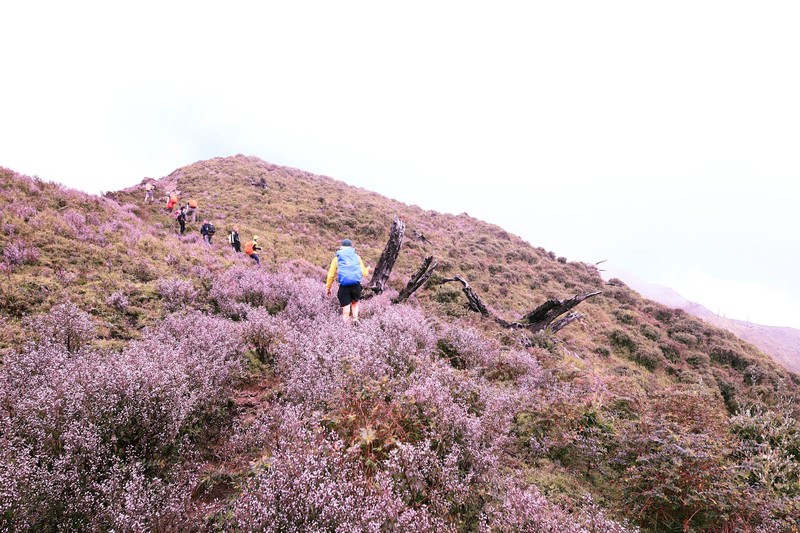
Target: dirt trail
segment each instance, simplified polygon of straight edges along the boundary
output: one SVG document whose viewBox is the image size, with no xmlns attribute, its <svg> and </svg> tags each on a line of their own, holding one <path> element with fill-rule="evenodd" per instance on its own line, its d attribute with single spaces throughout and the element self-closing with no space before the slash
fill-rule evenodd
<svg viewBox="0 0 800 533">
<path fill-rule="evenodd" d="M 193 499 L 196 506 L 193 512 L 199 517 L 211 517 L 223 510 L 233 496 L 237 495 L 243 478 L 251 468 L 253 461 L 258 459 L 257 454 L 230 455 L 226 445 L 229 435 L 223 434 L 210 453 L 211 458 L 203 464 L 200 470 L 200 481 L 193 494 Z M 263 413 L 269 410 L 275 401 L 280 391 L 279 379 L 270 374 L 262 374 L 246 381 L 234 391 L 232 398 L 235 411 L 231 427 L 246 427 L 253 422 Z"/>
</svg>

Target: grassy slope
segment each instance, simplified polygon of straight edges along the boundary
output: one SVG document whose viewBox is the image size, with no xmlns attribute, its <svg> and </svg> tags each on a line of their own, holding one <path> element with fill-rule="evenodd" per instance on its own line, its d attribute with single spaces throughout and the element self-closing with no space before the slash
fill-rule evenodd
<svg viewBox="0 0 800 533">
<path fill-rule="evenodd" d="M 643 416 L 668 387 L 695 387 L 713 399 L 704 405 L 712 417 L 724 418 L 729 410 L 759 398 L 769 400 L 788 383 L 793 390 L 799 381 L 757 350 L 732 335 L 692 317 L 644 299 L 625 286 L 607 286 L 592 266 L 559 258 L 499 228 L 464 215 L 445 215 L 396 202 L 332 179 L 269 164 L 254 158 L 238 156 L 195 163 L 160 179 L 158 192 L 178 187 L 183 200 L 193 196 L 200 201 L 200 218 L 209 217 L 219 230 L 210 254 L 198 240 L 196 224 L 185 238 L 174 236 L 171 219 L 160 206 L 141 206 L 143 193 L 139 186 L 98 198 L 2 170 L 0 250 L 20 241 L 39 251 L 39 258 L 5 269 L 0 298 L 3 326 L 0 349 L 9 350 L 24 339 L 24 316 L 42 312 L 68 298 L 91 312 L 101 330 L 99 343 L 114 346 L 137 336 L 139 330 L 166 315 L 157 292 L 157 279 L 184 276 L 202 290 L 208 277 L 235 263 L 248 264 L 245 257 L 232 255 L 224 242 L 228 229 L 238 223 L 243 241 L 256 232 L 266 249 L 262 255 L 267 268 L 290 261 L 323 283 L 324 269 L 342 237 L 351 237 L 368 264 L 374 265 L 384 245 L 393 216 L 400 216 L 407 224 L 405 245 L 389 285 L 397 291 L 427 254 L 442 261 L 439 276 L 464 275 L 499 315 L 514 319 L 550 297 L 562 298 L 602 288 L 603 294 L 579 305 L 585 318 L 560 332 L 556 339 L 504 330 L 467 312 L 458 286 L 431 283 L 419 292 L 413 304 L 426 308 L 432 320 L 469 323 L 511 347 L 521 342 L 544 347 L 553 355 L 546 363 L 563 381 L 603 378 L 616 398 L 634 398 L 631 409 Z M 554 461 L 530 465 L 529 477 L 552 494 L 597 492 L 614 502 L 616 489 L 593 477 L 581 476 Z M 132 304 L 122 313 L 106 300 L 116 290 L 125 294 Z M 585 406 L 564 406 L 564 418 L 583 412 Z M 269 186 L 265 192 L 249 184 L 264 176 Z"/>
<path fill-rule="evenodd" d="M 672 310 L 646 299 L 624 286 L 607 287 L 594 267 L 580 262 L 569 262 L 541 248 L 537 248 L 498 227 L 462 214 L 455 216 L 422 210 L 330 178 L 270 164 L 256 158 L 237 156 L 200 162 L 181 168 L 162 180 L 160 191 L 177 186 L 183 199 L 194 197 L 200 201 L 201 217 L 209 217 L 219 227 L 218 241 L 224 241 L 227 230 L 238 223 L 243 240 L 255 233 L 261 237 L 265 262 L 274 265 L 298 258 L 324 268 L 343 237 L 350 237 L 367 263 L 374 265 L 386 242 L 391 221 L 396 214 L 406 223 L 406 241 L 389 285 L 398 291 L 426 255 L 433 255 L 442 262 L 437 278 L 418 294 L 420 304 L 439 315 L 464 316 L 463 297 L 457 285 L 435 285 L 436 279 L 457 274 L 464 276 L 499 315 L 515 319 L 549 298 L 565 298 L 580 293 L 601 289 L 605 293 L 580 305 L 579 309 L 586 317 L 581 323 L 571 325 L 558 335 L 568 350 L 596 365 L 597 371 L 632 375 L 645 382 L 652 374 L 669 381 L 727 383 L 734 387 L 737 395 L 764 394 L 770 387 L 787 379 L 796 380 L 758 350 L 725 331 L 706 324 L 682 312 Z M 141 194 L 136 188 L 116 194 L 119 203 L 136 202 Z M 753 374 L 757 366 L 763 388 L 742 376 L 747 367 Z M 266 192 L 249 184 L 263 177 L 268 181 Z M 496 335 L 506 334 L 486 325 Z"/>
<path fill-rule="evenodd" d="M 26 339 L 23 325 L 25 318 L 45 311 L 56 304 L 69 300 L 91 313 L 100 329 L 101 344 L 117 346 L 136 335 L 142 328 L 156 323 L 167 313 L 161 305 L 157 289 L 157 280 L 183 276 L 193 278 L 199 287 L 205 273 L 221 270 L 233 260 L 206 251 L 195 234 L 179 239 L 173 232 L 174 221 L 154 206 L 142 206 L 140 197 L 136 202 L 121 204 L 108 197 L 96 197 L 33 178 L 18 175 L 0 167 L 0 180 L 3 185 L 0 195 L 0 251 L 21 245 L 24 250 L 32 250 L 35 257 L 20 262 L 4 257 L 1 263 L 3 281 L 0 291 L 1 318 L 5 324 L 0 341 L 0 354 Z M 123 294 L 130 302 L 123 313 L 107 300 L 115 291 Z"/>
</svg>

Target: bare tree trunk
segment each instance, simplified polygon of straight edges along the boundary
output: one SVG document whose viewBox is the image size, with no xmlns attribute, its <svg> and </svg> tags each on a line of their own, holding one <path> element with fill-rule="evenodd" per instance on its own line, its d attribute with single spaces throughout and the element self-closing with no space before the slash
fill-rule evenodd
<svg viewBox="0 0 800 533">
<path fill-rule="evenodd" d="M 570 312 L 569 314 L 561 318 L 554 321 L 550 324 L 550 330 L 552 333 L 556 333 L 574 321 L 583 318 L 583 314 L 576 312 Z"/>
<path fill-rule="evenodd" d="M 412 294 L 428 281 L 439 264 L 439 262 L 433 260 L 433 256 L 428 256 L 426 258 L 421 266 L 411 278 L 406 286 L 397 297 L 393 301 L 394 304 L 402 303 L 408 299 Z"/>
<path fill-rule="evenodd" d="M 565 317 L 559 319 L 559 317 L 573 308 L 586 299 L 598 295 L 601 291 L 579 295 L 567 300 L 548 300 L 526 315 L 519 321 L 510 322 L 491 313 L 479 296 L 461 276 L 455 276 L 454 278 L 444 279 L 442 283 L 457 281 L 463 285 L 462 289 L 468 300 L 468 307 L 475 312 L 479 312 L 482 316 L 492 318 L 503 327 L 514 328 L 524 328 L 536 332 L 542 331 L 549 327 L 551 332 L 555 333 L 584 316 L 574 311 Z"/>
<path fill-rule="evenodd" d="M 463 285 L 462 289 L 468 300 L 468 305 L 471 310 L 478 312 L 484 317 L 488 317 L 492 316 L 488 309 L 482 300 L 478 295 L 471 287 L 467 281 L 460 276 L 454 276 L 456 277 L 442 280 L 442 283 L 457 281 Z"/>
<path fill-rule="evenodd" d="M 373 276 L 366 288 L 370 289 L 375 294 L 380 294 L 385 290 L 385 286 L 401 248 L 404 236 L 405 228 L 405 224 L 396 216 L 390 230 L 389 239 L 383 251 L 373 272 Z"/>
<path fill-rule="evenodd" d="M 558 300 L 552 299 L 545 302 L 527 314 L 522 318 L 521 323 L 528 329 L 535 331 L 539 331 L 543 330 L 549 326 L 560 316 L 566 313 L 586 299 L 600 294 L 602 291 L 594 292 L 576 296 L 570 299 L 562 300 Z M 561 324 L 558 329 L 561 329 L 581 316 L 577 316 Z M 566 320 L 571 317 L 567 317 L 563 320 Z"/>
</svg>

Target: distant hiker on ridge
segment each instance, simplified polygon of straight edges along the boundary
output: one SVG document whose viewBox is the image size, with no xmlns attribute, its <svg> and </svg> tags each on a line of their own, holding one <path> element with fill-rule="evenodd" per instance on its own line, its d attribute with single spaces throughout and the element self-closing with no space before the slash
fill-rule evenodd
<svg viewBox="0 0 800 533">
<path fill-rule="evenodd" d="M 192 224 L 196 222 L 196 211 L 198 207 L 198 204 L 196 200 L 192 198 L 193 199 L 189 199 L 186 205 L 187 211 L 187 217 L 191 217 Z"/>
<path fill-rule="evenodd" d="M 229 235 L 229 243 L 232 247 L 234 252 L 241 253 L 241 244 L 239 235 L 238 231 L 238 226 L 234 226 L 233 229 Z"/>
<path fill-rule="evenodd" d="M 342 311 L 342 318 L 346 323 L 352 314 L 353 323 L 359 323 L 359 302 L 362 289 L 361 280 L 370 273 L 362 259 L 355 251 L 351 240 L 345 239 L 341 242 L 341 247 L 337 252 L 331 263 L 327 276 L 326 287 L 326 295 L 330 296 L 334 277 L 338 280 L 339 287 L 337 295 Z"/>
<path fill-rule="evenodd" d="M 143 186 L 146 192 L 144 200 L 145 203 L 151 202 L 150 203 L 154 202 L 154 194 L 155 186 L 152 182 L 148 182 Z"/>
<path fill-rule="evenodd" d="M 215 232 L 215 226 L 206 219 L 204 219 L 201 228 L 200 232 L 203 237 L 203 239 L 207 246 L 211 246 L 211 239 Z"/>
<path fill-rule="evenodd" d="M 167 197 L 166 195 L 167 200 L 166 209 L 171 212 L 173 208 L 177 205 L 178 201 L 177 191 L 167 191 Z"/>
<path fill-rule="evenodd" d="M 183 235 L 185 231 L 185 227 L 187 218 L 187 215 L 185 207 L 182 207 L 177 213 L 176 220 L 178 221 L 180 228 L 180 235 Z"/>
<path fill-rule="evenodd" d="M 244 250 L 247 255 L 255 261 L 256 265 L 260 265 L 260 261 L 259 257 L 255 252 L 263 249 L 258 244 L 258 236 L 253 236 L 252 241 L 248 241 L 245 245 L 245 249 Z"/>
</svg>

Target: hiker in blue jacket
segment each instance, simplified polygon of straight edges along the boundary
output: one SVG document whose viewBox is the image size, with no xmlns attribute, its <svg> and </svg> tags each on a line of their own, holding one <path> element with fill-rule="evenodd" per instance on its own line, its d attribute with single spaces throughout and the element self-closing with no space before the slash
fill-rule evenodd
<svg viewBox="0 0 800 533">
<path fill-rule="evenodd" d="M 361 281 L 369 272 L 362 259 L 355 251 L 351 240 L 345 239 L 341 242 L 341 247 L 337 252 L 330 265 L 326 283 L 326 292 L 329 297 L 335 277 L 340 285 L 337 294 L 342 311 L 343 321 L 347 322 L 352 314 L 353 323 L 358 323 L 359 309 L 358 303 L 360 299 L 362 288 Z"/>
</svg>

